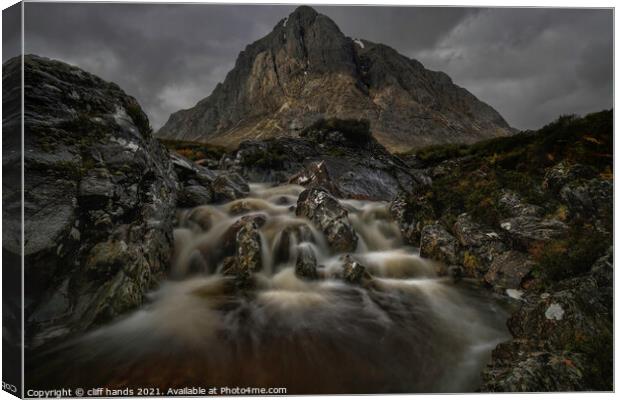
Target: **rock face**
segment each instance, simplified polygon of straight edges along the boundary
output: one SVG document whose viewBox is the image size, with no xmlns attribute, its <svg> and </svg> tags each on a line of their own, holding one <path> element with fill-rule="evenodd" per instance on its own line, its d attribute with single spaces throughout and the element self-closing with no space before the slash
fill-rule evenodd
<svg viewBox="0 0 620 400">
<path fill-rule="evenodd" d="M 163 274 L 171 254 L 172 228 L 177 189 L 176 176 L 166 150 L 152 137 L 148 120 L 135 99 L 127 95 L 117 86 L 67 64 L 35 56 L 26 56 L 24 60 L 25 102 L 25 249 L 26 344 L 34 347 L 55 338 L 78 332 L 110 319 L 142 303 L 144 293 L 155 285 Z M 20 59 L 11 59 L 3 66 L 5 84 L 20 83 L 9 74 L 20 74 Z M 4 101 L 8 103 L 15 101 L 19 91 L 16 85 Z M 18 198 L 12 198 L 6 205 L 11 207 Z M 20 251 L 4 246 L 6 251 Z M 18 113 L 6 118 L 19 118 Z"/>
<path fill-rule="evenodd" d="M 277 24 L 271 33 L 247 47 L 239 55 L 234 67 L 212 93 L 192 108 L 174 113 L 158 133 L 161 137 L 210 142 L 233 146 L 246 139 L 282 136 L 295 136 L 305 127 L 322 117 L 370 119 L 374 136 L 391 150 L 438 143 L 473 142 L 481 139 L 510 134 L 512 130 L 496 110 L 479 100 L 468 91 L 454 84 L 446 74 L 425 69 L 420 62 L 408 58 L 384 45 L 346 37 L 332 20 L 309 7 L 302 6 Z"/>
</svg>

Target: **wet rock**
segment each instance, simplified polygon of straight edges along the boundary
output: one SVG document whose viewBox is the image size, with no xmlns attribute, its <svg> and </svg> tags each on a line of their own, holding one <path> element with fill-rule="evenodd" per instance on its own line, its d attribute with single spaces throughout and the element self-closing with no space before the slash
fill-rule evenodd
<svg viewBox="0 0 620 400">
<path fill-rule="evenodd" d="M 417 246 L 420 242 L 422 227 L 427 224 L 435 220 L 433 210 L 426 197 L 417 193 L 411 193 L 401 192 L 390 204 L 389 210 L 392 217 L 397 223 L 404 240 L 409 244 Z"/>
<path fill-rule="evenodd" d="M 189 186 L 185 186 L 179 191 L 178 200 L 178 207 L 194 207 L 211 203 L 213 200 L 213 194 L 209 187 L 194 185 Z"/>
<path fill-rule="evenodd" d="M 458 241 L 439 223 L 435 223 L 430 225 L 426 225 L 422 230 L 421 234 L 420 249 L 420 256 L 443 262 L 446 264 L 458 264 Z"/>
<path fill-rule="evenodd" d="M 292 259 L 299 243 L 305 242 L 314 243 L 314 238 L 311 230 L 309 226 L 305 224 L 300 224 L 296 225 L 289 225 L 282 230 L 276 242 L 274 250 L 274 262 L 276 263 L 286 262 Z"/>
<path fill-rule="evenodd" d="M 490 266 L 488 271 L 484 276 L 484 281 L 500 291 L 507 289 L 516 289 L 520 287 L 522 281 L 531 271 L 535 264 L 527 254 L 511 250 L 500 254 L 494 259 Z"/>
<path fill-rule="evenodd" d="M 216 201 L 229 201 L 248 196 L 250 190 L 248 185 L 242 176 L 237 173 L 231 172 L 227 172 L 219 175 L 212 183 L 212 188 Z"/>
<path fill-rule="evenodd" d="M 297 258 L 295 268 L 295 272 L 298 277 L 306 279 L 313 280 L 318 279 L 317 264 L 317 259 L 313 249 L 306 244 L 298 245 Z"/>
<path fill-rule="evenodd" d="M 25 272 L 28 277 L 25 294 L 28 305 L 26 312 L 27 345 L 32 348 L 63 337 L 81 332 L 110 320 L 142 303 L 145 293 L 153 288 L 163 276 L 172 254 L 172 230 L 178 185 L 175 171 L 166 151 L 152 135 L 148 120 L 135 99 L 127 95 L 116 85 L 67 64 L 35 56 L 25 56 L 24 61 L 25 96 L 24 145 L 25 172 L 28 177 L 25 183 Z M 19 79 L 13 79 L 10 75 L 21 76 L 19 58 L 5 62 L 5 93 L 19 93 Z M 10 146 L 21 135 L 9 118 L 4 122 L 6 145 Z M 8 96 L 3 100 L 7 106 L 21 99 Z M 13 197 L 6 197 L 6 207 L 10 209 Z M 64 293 L 64 300 L 59 300 L 59 293 Z M 3 249 L 10 254 L 11 247 Z"/>
<path fill-rule="evenodd" d="M 502 220 L 500 223 L 501 228 L 515 241 L 523 246 L 528 246 L 536 242 L 544 242 L 561 237 L 566 234 L 568 228 L 566 224 L 556 219 L 542 219 L 537 217 L 527 216 L 521 216 Z"/>
<path fill-rule="evenodd" d="M 262 269 L 261 240 L 257 225 L 254 221 L 248 220 L 242 225 L 236 235 L 237 247 L 236 259 L 237 267 L 237 277 L 241 279 L 247 279 L 254 272 Z"/>
<path fill-rule="evenodd" d="M 262 227 L 265 223 L 268 217 L 264 214 L 261 213 L 257 214 L 253 214 L 244 216 L 240 218 L 228 228 L 224 234 L 223 234 L 217 249 L 213 249 L 220 255 L 224 255 L 228 256 L 236 253 L 237 246 L 237 239 L 238 233 L 242 227 L 249 223 L 253 224 L 258 228 Z"/>
<path fill-rule="evenodd" d="M 297 206 L 296 215 L 304 217 L 308 219 L 320 230 L 325 234 L 328 243 L 332 250 L 338 252 L 345 252 L 352 251 L 356 248 L 358 238 L 348 219 L 348 213 L 345 208 L 341 206 L 339 202 L 325 190 L 320 188 L 314 188 L 306 190 L 299 195 Z"/>
<path fill-rule="evenodd" d="M 365 267 L 357 261 L 350 255 L 346 255 L 343 262 L 342 271 L 342 279 L 349 283 L 354 284 L 361 284 L 365 279 L 369 279 L 371 278 Z"/>
</svg>

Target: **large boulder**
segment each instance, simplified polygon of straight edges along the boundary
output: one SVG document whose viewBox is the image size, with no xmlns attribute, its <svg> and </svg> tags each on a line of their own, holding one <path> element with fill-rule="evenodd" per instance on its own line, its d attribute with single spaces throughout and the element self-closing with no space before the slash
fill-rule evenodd
<svg viewBox="0 0 620 400">
<path fill-rule="evenodd" d="M 323 232 L 331 249 L 336 252 L 349 252 L 354 251 L 357 246 L 358 237 L 348 218 L 348 212 L 338 201 L 325 190 L 321 188 L 312 188 L 304 191 L 299 195 L 296 211 L 297 216 L 301 216 L 310 220 L 317 228 Z"/>
<path fill-rule="evenodd" d="M 127 95 L 116 85 L 65 63 L 35 56 L 25 56 L 24 61 L 24 160 L 25 176 L 24 189 L 25 244 L 25 318 L 28 346 L 35 346 L 82 331 L 109 320 L 141 304 L 145 293 L 162 279 L 172 251 L 172 232 L 177 190 L 176 175 L 166 150 L 153 138 L 147 117 L 135 99 Z M 20 77 L 21 57 L 4 63 L 4 82 L 9 85 L 19 85 L 19 79 L 12 79 L 11 74 Z M 5 135 L 19 137 L 10 120 L 20 118 L 18 113 L 7 115 Z M 15 86 L 3 100 L 8 105 L 19 100 L 19 86 Z M 19 254 L 19 248 L 4 248 L 5 252 Z M 20 199 L 12 198 L 8 208 Z"/>
</svg>

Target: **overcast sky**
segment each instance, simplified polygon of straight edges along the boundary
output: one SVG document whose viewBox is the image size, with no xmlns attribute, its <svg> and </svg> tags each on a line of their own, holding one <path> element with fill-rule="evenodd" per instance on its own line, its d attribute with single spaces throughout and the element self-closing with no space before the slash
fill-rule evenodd
<svg viewBox="0 0 620 400">
<path fill-rule="evenodd" d="M 613 107 L 613 16 L 611 10 L 420 8 L 319 6 L 316 10 L 332 18 L 346 35 L 386 44 L 421 62 L 428 68 L 447 72 L 454 81 L 497 109 L 513 127 L 522 129 L 539 127 L 563 114 L 581 114 Z M 140 101 L 155 128 L 159 128 L 173 111 L 190 107 L 208 95 L 232 67 L 239 52 L 248 44 L 270 32 L 276 23 L 296 7 L 283 5 L 159 5 L 26 3 L 26 52 L 63 60 L 116 83 Z"/>
</svg>

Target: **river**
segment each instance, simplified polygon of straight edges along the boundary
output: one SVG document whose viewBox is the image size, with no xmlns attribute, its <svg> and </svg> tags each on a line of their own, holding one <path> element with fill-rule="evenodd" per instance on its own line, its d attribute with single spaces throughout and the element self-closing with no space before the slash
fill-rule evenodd
<svg viewBox="0 0 620 400">
<path fill-rule="evenodd" d="M 253 183 L 249 197 L 220 205 L 207 205 L 179 212 L 170 278 L 151 293 L 141 309 L 50 351 L 33 373 L 33 382 L 47 387 L 178 388 L 188 386 L 211 387 L 284 387 L 289 394 L 466 392 L 475 391 L 480 381 L 480 373 L 495 346 L 510 337 L 505 325 L 507 312 L 490 293 L 467 281 L 456 283 L 450 278 L 437 276 L 438 265 L 420 257 L 417 249 L 404 245 L 397 226 L 390 220 L 387 203 L 340 199 L 358 236 L 358 244 L 353 256 L 373 277 L 371 287 L 348 284 L 332 275 L 342 267 L 343 254 L 332 254 L 322 234 L 309 221 L 295 216 L 294 207 L 303 187 L 291 185 L 273 187 Z M 242 216 L 257 213 L 265 215 L 265 223 L 260 227 L 262 270 L 254 275 L 254 288 L 241 292 L 231 290 L 231 278 L 221 274 L 227 230 Z M 311 249 L 318 261 L 323 279 L 306 281 L 295 275 L 295 261 L 301 248 Z"/>
</svg>

